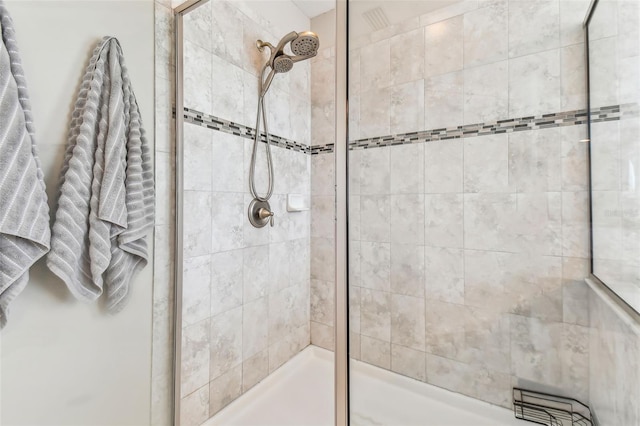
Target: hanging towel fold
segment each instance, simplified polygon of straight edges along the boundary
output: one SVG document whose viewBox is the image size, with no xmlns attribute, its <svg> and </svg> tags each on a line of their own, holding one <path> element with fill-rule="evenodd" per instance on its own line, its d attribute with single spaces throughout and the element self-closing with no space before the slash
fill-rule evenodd
<svg viewBox="0 0 640 426">
<path fill-rule="evenodd" d="M 72 116 L 67 147 L 61 175 L 59 200 L 51 241 L 51 251 L 47 257 L 47 267 L 64 281 L 74 296 L 85 301 L 95 301 L 105 290 L 108 310 L 116 311 L 121 308 L 129 292 L 129 284 L 136 273 L 146 265 L 148 260 L 146 237 L 154 222 L 154 186 L 150 152 L 141 121 L 140 113 L 124 61 L 121 46 L 114 37 L 105 37 L 95 49 L 84 77 Z"/>
<path fill-rule="evenodd" d="M 26 286 L 29 277 L 28 270 L 35 262 L 49 251 L 50 236 L 49 221 L 49 211 L 42 169 L 37 155 L 31 109 L 24 74 L 18 52 L 13 23 L 2 0 L 0 0 L 0 27 L 2 35 L 0 46 L 0 329 L 6 325 L 9 304 Z"/>
</svg>

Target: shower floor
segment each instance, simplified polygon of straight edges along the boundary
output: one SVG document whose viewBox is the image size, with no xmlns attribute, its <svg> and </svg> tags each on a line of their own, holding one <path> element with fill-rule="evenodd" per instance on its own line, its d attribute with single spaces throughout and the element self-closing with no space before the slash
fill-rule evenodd
<svg viewBox="0 0 640 426">
<path fill-rule="evenodd" d="M 351 361 L 351 385 L 352 389 L 351 404 L 351 424 L 356 426 L 373 425 L 398 426 L 522 426 L 523 422 L 515 419 L 511 411 L 451 392 L 357 361 Z M 232 426 L 294 426 L 333 425 L 333 353 L 315 346 L 310 346 L 249 391 L 226 407 L 203 425 L 210 426 L 217 425 Z"/>
</svg>

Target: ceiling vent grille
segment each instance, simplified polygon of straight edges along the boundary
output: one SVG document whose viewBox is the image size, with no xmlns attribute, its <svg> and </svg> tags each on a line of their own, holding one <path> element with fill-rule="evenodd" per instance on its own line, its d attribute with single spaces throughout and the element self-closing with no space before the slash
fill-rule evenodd
<svg viewBox="0 0 640 426">
<path fill-rule="evenodd" d="M 363 13 L 363 17 L 374 31 L 380 30 L 389 26 L 390 23 L 384 11 L 379 7 Z"/>
</svg>

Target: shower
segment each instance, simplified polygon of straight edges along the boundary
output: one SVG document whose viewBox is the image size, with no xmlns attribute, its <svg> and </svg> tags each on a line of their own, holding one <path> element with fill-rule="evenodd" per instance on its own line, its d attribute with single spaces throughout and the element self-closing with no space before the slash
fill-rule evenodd
<svg viewBox="0 0 640 426">
<path fill-rule="evenodd" d="M 299 32 L 292 31 L 283 37 L 276 46 L 258 39 L 255 46 L 262 52 L 267 47 L 270 51 L 270 56 L 261 71 L 259 81 L 259 95 L 253 148 L 252 152 L 249 177 L 249 186 L 251 194 L 254 198 L 249 207 L 248 216 L 252 225 L 259 228 L 269 223 L 274 226 L 274 214 L 268 202 L 273 192 L 274 182 L 273 164 L 271 153 L 267 117 L 264 99 L 276 74 L 289 72 L 293 67 L 295 63 L 316 56 L 319 46 L 319 40 L 317 35 L 311 31 Z M 257 151 L 260 138 L 260 126 L 261 116 L 266 140 L 266 152 L 268 175 L 267 193 L 262 197 L 257 193 L 255 182 L 255 172 Z M 291 54 L 284 52 L 288 44 Z M 265 79 L 266 69 L 270 70 Z"/>
</svg>

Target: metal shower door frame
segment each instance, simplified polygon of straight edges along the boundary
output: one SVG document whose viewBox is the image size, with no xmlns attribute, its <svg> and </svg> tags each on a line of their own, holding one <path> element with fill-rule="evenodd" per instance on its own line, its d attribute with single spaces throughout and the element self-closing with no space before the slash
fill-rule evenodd
<svg viewBox="0 0 640 426">
<path fill-rule="evenodd" d="M 348 426 L 349 424 L 348 290 L 348 208 L 347 204 L 348 194 L 347 188 L 348 156 L 348 0 L 336 0 L 336 89 L 335 93 L 336 107 L 335 146 L 336 198 L 335 257 L 336 263 L 334 381 L 334 394 L 335 426 Z M 183 84 L 184 70 L 184 15 L 211 1 L 209 0 L 189 0 L 174 8 L 175 88 L 175 191 L 174 294 L 173 419 L 173 425 L 180 426 L 181 386 L 182 333 L 183 247 L 184 188 L 183 180 L 184 160 L 184 142 L 183 138 L 184 114 L 184 88 Z"/>
</svg>

